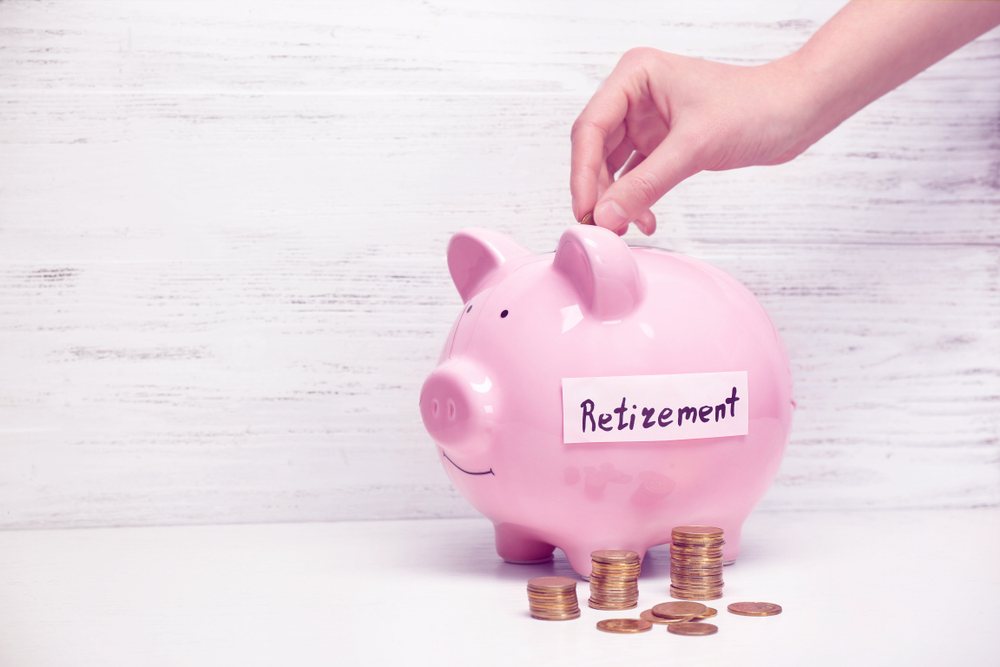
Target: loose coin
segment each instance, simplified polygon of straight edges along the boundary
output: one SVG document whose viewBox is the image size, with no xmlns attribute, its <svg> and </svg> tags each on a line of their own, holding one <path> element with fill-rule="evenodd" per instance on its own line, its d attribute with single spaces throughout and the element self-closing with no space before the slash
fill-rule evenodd
<svg viewBox="0 0 1000 667">
<path fill-rule="evenodd" d="M 587 212 L 580 221 L 581 224 L 590 225 L 595 225 L 594 219 L 593 212 Z"/>
<path fill-rule="evenodd" d="M 715 634 L 718 630 L 717 626 L 709 623 L 693 622 L 681 623 L 668 625 L 667 630 L 671 633 L 690 636 L 695 636 Z"/>
<path fill-rule="evenodd" d="M 782 613 L 782 607 L 777 604 L 766 602 L 738 602 L 730 604 L 727 608 L 731 613 L 744 616 L 772 616 Z"/>
<path fill-rule="evenodd" d="M 698 619 L 701 617 L 694 617 L 694 616 L 669 619 L 656 616 L 650 608 L 640 613 L 640 618 L 654 624 L 660 624 L 667 625 L 675 623 L 680 623 Z"/>
<path fill-rule="evenodd" d="M 716 616 L 718 612 L 715 608 L 707 607 L 706 612 L 698 615 L 694 620 L 698 620 L 710 618 Z"/>
<path fill-rule="evenodd" d="M 655 605 L 651 610 L 653 614 L 662 618 L 673 619 L 698 616 L 707 611 L 708 607 L 703 604 L 695 602 L 666 602 Z"/>
<path fill-rule="evenodd" d="M 623 634 L 624 633 L 638 633 L 647 631 L 652 628 L 652 623 L 641 619 L 629 619 L 620 618 L 616 619 L 606 619 L 599 621 L 596 625 L 597 629 L 606 632 Z"/>
</svg>

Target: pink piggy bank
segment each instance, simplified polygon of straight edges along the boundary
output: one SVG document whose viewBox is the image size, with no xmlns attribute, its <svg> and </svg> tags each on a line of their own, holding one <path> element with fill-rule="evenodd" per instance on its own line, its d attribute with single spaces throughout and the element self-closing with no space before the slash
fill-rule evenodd
<svg viewBox="0 0 1000 667">
<path fill-rule="evenodd" d="M 793 404 L 788 359 L 775 327 L 751 292 L 728 274 L 699 261 L 655 248 L 631 247 L 608 229 L 579 225 L 565 230 L 554 253 L 533 254 L 503 235 L 485 230 L 463 230 L 450 239 L 447 266 L 464 303 L 436 367 L 422 386 L 419 402 L 423 422 L 436 444 L 444 468 L 456 487 L 495 525 L 496 551 L 505 561 L 522 563 L 546 561 L 559 546 L 577 573 L 589 576 L 593 549 L 630 549 L 642 556 L 652 546 L 669 543 L 674 525 L 709 524 L 725 529 L 724 562 L 737 558 L 743 522 L 775 476 L 789 435 Z"/>
</svg>

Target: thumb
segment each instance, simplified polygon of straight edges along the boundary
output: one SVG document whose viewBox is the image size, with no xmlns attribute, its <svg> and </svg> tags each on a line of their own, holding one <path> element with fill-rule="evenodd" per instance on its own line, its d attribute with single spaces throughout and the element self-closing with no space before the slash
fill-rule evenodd
<svg viewBox="0 0 1000 667">
<path fill-rule="evenodd" d="M 651 154 L 612 184 L 603 194 L 595 207 L 594 220 L 598 225 L 614 230 L 624 229 L 629 221 L 637 219 L 665 194 L 683 180 L 697 172 L 694 144 L 688 137 L 676 132 L 668 134 Z"/>
</svg>

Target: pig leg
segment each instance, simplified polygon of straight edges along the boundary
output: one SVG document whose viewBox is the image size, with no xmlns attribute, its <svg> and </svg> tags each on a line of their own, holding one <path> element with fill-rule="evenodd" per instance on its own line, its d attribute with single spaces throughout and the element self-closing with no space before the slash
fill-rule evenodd
<svg viewBox="0 0 1000 667">
<path fill-rule="evenodd" d="M 734 563 L 738 555 L 740 546 L 742 523 L 734 524 L 719 523 L 711 525 L 716 525 L 724 529 L 723 563 L 725 565 L 730 565 Z"/>
<path fill-rule="evenodd" d="M 554 549 L 553 545 L 538 540 L 531 536 L 522 527 L 512 524 L 495 524 L 496 549 L 498 554 L 504 561 L 512 563 L 536 563 L 551 560 Z"/>
<path fill-rule="evenodd" d="M 734 524 L 727 521 L 705 520 L 691 521 L 692 524 L 702 525 L 715 526 L 723 529 L 725 543 L 723 547 L 723 565 L 730 565 L 734 563 L 738 555 L 741 541 L 741 536 L 742 522 Z M 671 543 L 668 537 L 666 544 Z"/>
</svg>

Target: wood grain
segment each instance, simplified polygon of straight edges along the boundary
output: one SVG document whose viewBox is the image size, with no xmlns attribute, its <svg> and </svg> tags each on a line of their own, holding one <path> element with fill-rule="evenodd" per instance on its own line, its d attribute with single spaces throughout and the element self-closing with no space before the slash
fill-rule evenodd
<svg viewBox="0 0 1000 667">
<path fill-rule="evenodd" d="M 498 228 L 535 250 L 550 250 L 568 221 L 568 127 L 594 88 L 626 47 L 643 44 L 736 62 L 758 63 L 792 49 L 836 9 L 836 4 L 704 5 L 638 3 L 625 10 L 589 3 L 505 4 L 503 10 L 476 3 L 251 3 L 237 7 L 207 3 L 8 2 L 0 13 L 0 527 L 22 527 L 466 516 L 473 510 L 451 490 L 419 421 L 415 398 L 460 304 L 445 271 L 443 252 L 450 234 L 465 225 Z M 750 285 L 770 311 L 792 353 L 799 410 L 782 473 L 763 506 L 773 509 L 962 507 L 1000 503 L 1000 39 L 994 31 L 863 111 L 790 165 L 696 175 L 658 205 L 662 228 L 650 242 L 714 262 Z"/>
</svg>

